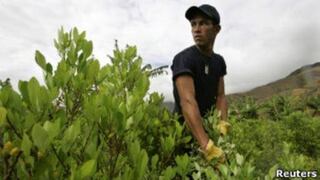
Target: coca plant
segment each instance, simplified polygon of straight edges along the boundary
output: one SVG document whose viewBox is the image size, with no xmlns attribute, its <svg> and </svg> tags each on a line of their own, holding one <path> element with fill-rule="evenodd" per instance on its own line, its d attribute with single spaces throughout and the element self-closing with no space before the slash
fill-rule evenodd
<svg viewBox="0 0 320 180">
<path fill-rule="evenodd" d="M 123 52 L 116 46 L 111 64 L 100 67 L 99 61 L 92 56 L 92 42 L 85 39 L 85 32 L 79 33 L 75 27 L 69 34 L 60 29 L 58 37 L 54 42 L 61 59 L 54 72 L 51 65 L 38 50 L 35 54 L 36 63 L 42 68 L 44 73 L 45 85 L 40 85 L 36 78 L 19 82 L 19 93 L 14 91 L 10 86 L 2 86 L 1 91 L 1 123 L 3 155 L 3 163 L 1 167 L 4 177 L 19 177 L 44 179 L 49 177 L 78 179 L 80 178 L 105 176 L 110 177 L 133 176 L 139 179 L 144 176 L 147 170 L 149 159 L 147 152 L 140 147 L 140 139 L 145 138 L 142 145 L 153 147 L 155 152 L 160 145 L 160 140 L 156 137 L 167 137 L 164 135 L 172 133 L 168 130 L 164 130 L 165 126 L 160 127 L 160 119 L 169 125 L 171 121 L 167 111 L 159 107 L 162 99 L 158 94 L 152 94 L 144 101 L 149 85 L 148 71 L 141 71 L 142 59 L 136 55 L 136 47 L 127 47 Z"/>
</svg>

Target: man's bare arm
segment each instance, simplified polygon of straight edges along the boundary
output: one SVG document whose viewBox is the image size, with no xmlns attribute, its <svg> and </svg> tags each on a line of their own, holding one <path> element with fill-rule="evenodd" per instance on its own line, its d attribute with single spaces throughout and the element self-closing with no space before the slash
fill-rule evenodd
<svg viewBox="0 0 320 180">
<path fill-rule="evenodd" d="M 218 88 L 218 92 L 216 104 L 217 110 L 221 112 L 221 120 L 227 120 L 227 113 L 228 109 L 227 100 L 225 94 L 224 81 L 224 77 L 220 77 Z"/>
<path fill-rule="evenodd" d="M 207 144 L 209 140 L 208 136 L 203 127 L 201 117 L 199 110 L 198 105 L 195 98 L 195 91 L 193 79 L 191 76 L 186 75 L 182 75 L 182 76 L 177 77 L 176 81 L 175 81 L 178 92 L 180 99 L 180 103 L 182 110 L 183 115 L 188 127 L 189 127 L 193 135 L 197 140 L 199 144 L 202 149 L 205 149 Z"/>
</svg>

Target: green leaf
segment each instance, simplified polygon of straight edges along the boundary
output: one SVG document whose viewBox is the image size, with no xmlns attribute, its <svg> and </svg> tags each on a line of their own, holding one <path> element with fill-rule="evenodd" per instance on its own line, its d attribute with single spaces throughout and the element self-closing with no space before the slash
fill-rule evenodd
<svg viewBox="0 0 320 180">
<path fill-rule="evenodd" d="M 64 134 L 64 138 L 63 139 L 64 143 L 70 143 L 74 141 L 80 133 L 81 131 L 81 122 L 78 120 L 76 121 L 70 126 L 68 128 L 65 132 Z"/>
<path fill-rule="evenodd" d="M 171 136 L 173 135 L 168 135 L 170 136 L 163 138 L 162 136 L 160 140 L 161 144 L 161 147 L 163 151 L 163 152 L 165 155 L 169 155 L 173 150 L 175 144 L 174 137 Z"/>
<path fill-rule="evenodd" d="M 176 173 L 176 169 L 171 167 L 172 166 L 168 166 L 163 172 L 163 178 L 161 178 L 159 179 L 169 180 L 173 179 L 175 177 Z"/>
<path fill-rule="evenodd" d="M 242 165 L 244 161 L 244 157 L 241 155 L 237 153 L 236 156 L 236 160 L 237 164 L 241 166 Z"/>
<path fill-rule="evenodd" d="M 99 84 L 105 80 L 108 76 L 109 74 L 110 76 L 110 66 L 104 66 L 100 69 L 97 80 L 97 84 Z"/>
<path fill-rule="evenodd" d="M 220 178 L 219 177 L 215 172 L 215 171 L 212 170 L 212 168 L 206 168 L 204 171 L 206 175 L 207 178 L 205 179 L 215 179 L 213 180 L 218 179 L 222 179 Z"/>
<path fill-rule="evenodd" d="M 85 56 L 85 58 L 89 57 L 91 55 L 93 48 L 93 46 L 92 41 L 88 41 L 83 44 L 83 49 Z"/>
<path fill-rule="evenodd" d="M 60 130 L 60 119 L 55 120 L 54 122 L 46 121 L 44 124 L 44 128 L 48 133 L 50 139 L 53 140 L 58 134 L 59 136 Z"/>
<path fill-rule="evenodd" d="M 120 112 L 118 111 L 114 113 L 115 122 L 114 120 L 115 126 L 116 128 L 118 133 L 121 133 L 125 130 L 126 126 L 126 122 L 124 118 L 124 115 Z"/>
<path fill-rule="evenodd" d="M 30 103 L 29 99 L 28 90 L 28 82 L 26 81 L 22 81 L 20 80 L 18 84 L 19 89 L 22 96 L 25 102 L 26 101 L 28 103 Z"/>
<path fill-rule="evenodd" d="M 46 72 L 50 74 L 52 74 L 53 68 L 51 64 L 49 63 L 47 63 L 46 66 Z"/>
<path fill-rule="evenodd" d="M 278 169 L 278 165 L 277 164 L 272 167 L 270 169 L 268 173 L 269 178 L 272 179 L 274 178 L 276 174 L 276 170 Z"/>
<path fill-rule="evenodd" d="M 86 33 L 84 30 L 79 36 L 80 39 L 85 39 Z"/>
<path fill-rule="evenodd" d="M 33 108 L 35 110 L 39 112 L 41 107 L 40 106 L 39 99 L 40 87 L 39 83 L 36 78 L 32 77 L 28 84 L 28 95 L 31 105 Z"/>
<path fill-rule="evenodd" d="M 30 151 L 32 147 L 32 142 L 29 138 L 27 134 L 24 134 L 23 137 L 21 145 L 21 149 L 23 150 L 24 155 L 28 156 L 29 154 L 30 156 Z"/>
<path fill-rule="evenodd" d="M 45 82 L 47 86 L 48 89 L 52 89 L 54 86 L 53 82 L 53 78 L 51 74 L 47 74 L 45 77 Z"/>
<path fill-rule="evenodd" d="M 55 38 L 54 41 L 54 45 L 57 50 L 60 51 L 60 46 L 57 40 Z"/>
<path fill-rule="evenodd" d="M 192 137 L 191 136 L 187 136 L 181 139 L 182 144 L 183 143 L 189 143 L 191 141 Z"/>
<path fill-rule="evenodd" d="M 6 103 L 7 104 L 9 97 L 10 91 L 8 87 L 5 87 L 1 89 L 0 94 L 0 99 L 3 107 Z"/>
<path fill-rule="evenodd" d="M 68 62 L 72 65 L 74 65 L 77 60 L 77 53 L 75 48 L 76 48 L 74 44 L 72 43 L 71 42 L 69 49 L 68 54 L 67 52 L 68 58 L 67 56 Z"/>
<path fill-rule="evenodd" d="M 95 137 L 91 139 L 86 146 L 85 153 L 89 155 L 90 158 L 98 158 L 96 157 L 97 155 L 97 138 Z"/>
<path fill-rule="evenodd" d="M 33 126 L 36 122 L 36 117 L 35 117 L 36 115 L 32 113 L 27 113 L 25 116 L 25 120 L 23 124 L 23 125 L 25 129 L 25 130 L 29 131 Z"/>
<path fill-rule="evenodd" d="M 220 172 L 221 172 L 224 177 L 228 177 L 228 169 L 225 165 L 221 164 L 219 167 Z"/>
<path fill-rule="evenodd" d="M 237 166 L 232 167 L 230 168 L 231 170 L 235 177 L 236 176 L 237 176 L 240 171 L 240 168 Z M 250 174 L 249 172 L 248 174 Z"/>
<path fill-rule="evenodd" d="M 46 108 L 48 104 L 50 104 L 49 94 L 50 92 L 44 87 L 40 87 L 39 90 L 39 95 L 38 93 L 39 100 L 39 104 L 41 108 L 41 109 L 45 109 Z"/>
<path fill-rule="evenodd" d="M 129 153 L 129 157 L 131 160 L 131 161 L 135 162 L 138 157 L 137 155 L 139 154 L 140 150 L 140 146 L 138 141 L 133 141 L 135 142 L 131 142 L 129 145 L 129 149 L 128 147 Z"/>
<path fill-rule="evenodd" d="M 136 164 L 137 162 L 137 165 L 135 169 L 135 178 L 139 180 L 142 179 L 143 179 L 143 175 L 145 174 L 147 168 L 148 160 L 148 156 L 145 150 L 143 150 L 140 152 L 140 156 L 138 160 L 137 158 Z"/>
<path fill-rule="evenodd" d="M 142 75 L 136 83 L 136 87 L 134 88 L 135 94 L 136 92 L 138 96 L 143 97 L 144 97 L 149 88 L 149 85 L 150 83 L 148 78 L 147 75 Z"/>
<path fill-rule="evenodd" d="M 63 34 L 63 43 L 66 48 L 68 46 L 69 38 L 69 34 L 67 32 Z"/>
<path fill-rule="evenodd" d="M 98 61 L 96 60 L 93 61 L 89 64 L 88 69 L 86 75 L 87 75 L 87 79 L 92 80 L 97 77 L 97 76 L 99 72 L 100 66 Z"/>
<path fill-rule="evenodd" d="M 201 171 L 201 168 L 197 162 L 194 162 L 195 169 L 198 171 Z"/>
<path fill-rule="evenodd" d="M 67 82 L 68 81 L 70 76 L 68 74 L 68 69 L 66 61 L 63 61 L 59 62 L 54 78 L 55 83 L 61 86 L 64 86 Z"/>
<path fill-rule="evenodd" d="M 200 180 L 201 178 L 201 172 L 197 171 L 199 172 L 193 172 L 192 175 L 192 179 L 195 180 Z"/>
<path fill-rule="evenodd" d="M 137 52 L 137 50 L 135 46 L 128 46 L 125 52 L 125 59 L 128 60 L 132 60 L 135 56 L 136 58 Z"/>
<path fill-rule="evenodd" d="M 182 135 L 183 130 L 183 126 L 177 121 L 175 123 L 176 135 L 177 139 L 180 139 Z M 166 111 L 164 111 L 163 118 L 164 120 L 168 120 L 170 118 L 168 112 Z"/>
<path fill-rule="evenodd" d="M 34 125 L 32 131 L 32 138 L 34 143 L 37 147 L 43 151 L 45 151 L 45 150 L 47 147 L 49 143 L 48 138 L 48 134 L 46 130 L 41 126 L 38 123 Z"/>
<path fill-rule="evenodd" d="M 91 176 L 95 173 L 96 169 L 96 160 L 92 159 L 93 160 L 90 160 L 86 162 L 81 166 L 80 170 L 81 178 L 86 178 Z"/>
<path fill-rule="evenodd" d="M 42 69 L 46 71 L 46 61 L 44 56 L 42 55 L 40 51 L 36 50 L 35 55 L 35 59 L 37 63 Z"/>
<path fill-rule="evenodd" d="M 156 170 L 155 169 L 157 168 L 157 164 L 159 160 L 159 158 L 158 154 L 156 154 L 152 157 L 151 161 L 151 165 L 152 169 Z"/>
<path fill-rule="evenodd" d="M 64 30 L 62 26 L 58 31 L 58 42 L 61 44 L 63 41 Z"/>
<path fill-rule="evenodd" d="M 73 28 L 72 34 L 73 32 L 73 37 L 75 40 L 76 42 L 78 40 L 79 36 L 78 30 L 75 26 L 75 28 Z"/>
<path fill-rule="evenodd" d="M 1 126 L 5 123 L 7 112 L 7 111 L 4 107 L 0 107 L 0 126 Z"/>
<path fill-rule="evenodd" d="M 177 173 L 181 175 L 183 177 L 188 173 L 190 160 L 188 155 L 186 154 L 182 155 L 184 156 L 176 156 L 175 160 L 177 164 Z"/>
<path fill-rule="evenodd" d="M 134 180 L 134 174 L 133 174 L 134 172 L 132 168 L 130 168 L 128 164 L 126 164 L 122 171 L 123 171 L 123 175 L 122 175 L 115 180 L 123 180 L 121 179 L 128 180 Z"/>
</svg>

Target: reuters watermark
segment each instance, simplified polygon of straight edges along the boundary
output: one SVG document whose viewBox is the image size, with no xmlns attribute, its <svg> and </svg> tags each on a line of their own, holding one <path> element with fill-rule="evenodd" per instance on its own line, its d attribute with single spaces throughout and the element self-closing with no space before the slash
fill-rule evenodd
<svg viewBox="0 0 320 180">
<path fill-rule="evenodd" d="M 279 178 L 283 177 L 284 178 L 314 178 L 318 177 L 318 172 L 315 170 L 308 171 L 302 170 L 295 170 L 291 171 L 279 169 L 277 170 L 276 171 L 276 177 Z"/>
</svg>

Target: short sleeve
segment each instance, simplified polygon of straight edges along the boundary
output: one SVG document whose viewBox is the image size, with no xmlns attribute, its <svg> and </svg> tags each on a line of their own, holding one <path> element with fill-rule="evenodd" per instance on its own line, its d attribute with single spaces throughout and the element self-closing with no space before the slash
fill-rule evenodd
<svg viewBox="0 0 320 180">
<path fill-rule="evenodd" d="M 192 63 L 191 59 L 185 57 L 180 54 L 174 57 L 173 62 L 171 66 L 172 74 L 173 74 L 172 78 L 174 82 L 176 78 L 181 75 L 186 75 L 186 74 L 191 76 L 194 77 L 193 69 L 192 64 Z"/>
<path fill-rule="evenodd" d="M 221 57 L 221 72 L 220 76 L 223 76 L 227 74 L 226 65 L 225 61 L 223 57 Z"/>
</svg>

